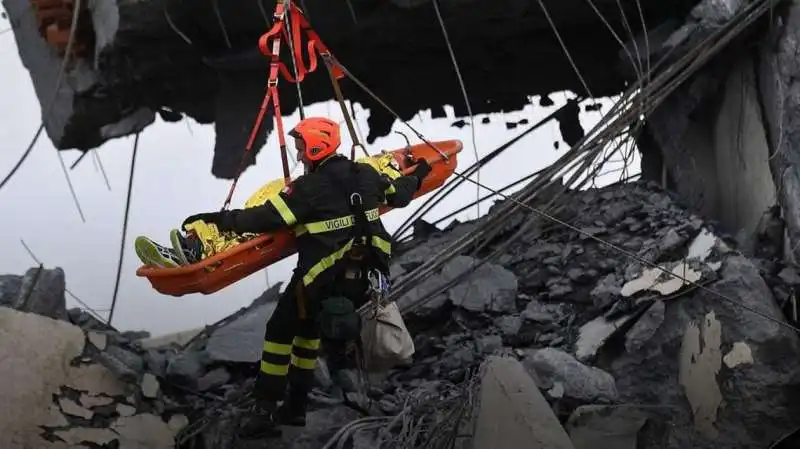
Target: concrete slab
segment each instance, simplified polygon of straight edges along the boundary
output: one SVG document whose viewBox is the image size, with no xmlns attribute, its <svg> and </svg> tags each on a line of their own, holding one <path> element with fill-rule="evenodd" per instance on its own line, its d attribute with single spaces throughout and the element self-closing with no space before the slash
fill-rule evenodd
<svg viewBox="0 0 800 449">
<path fill-rule="evenodd" d="M 518 360 L 508 357 L 495 357 L 490 358 L 481 384 L 480 401 L 473 444 L 473 449 L 575 449 L 570 439 L 533 380 Z"/>
</svg>

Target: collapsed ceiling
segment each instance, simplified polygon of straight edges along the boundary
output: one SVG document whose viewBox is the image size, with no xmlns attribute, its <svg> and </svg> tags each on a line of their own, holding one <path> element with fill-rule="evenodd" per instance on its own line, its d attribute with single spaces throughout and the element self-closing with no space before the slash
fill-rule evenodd
<svg viewBox="0 0 800 449">
<path fill-rule="evenodd" d="M 110 139 L 138 132 L 154 122 L 156 112 L 165 120 L 176 121 L 186 115 L 202 123 L 214 123 L 217 134 L 212 174 L 224 178 L 234 177 L 264 91 L 268 61 L 257 49 L 257 40 L 265 31 L 275 5 L 274 1 L 246 2 L 193 1 L 86 0 L 73 2 L 80 10 L 74 47 L 75 62 L 69 65 L 54 105 L 43 121 L 49 137 L 58 149 L 92 149 Z M 440 0 L 440 10 L 464 79 L 474 114 L 518 110 L 528 103 L 528 96 L 566 90 L 597 97 L 617 94 L 635 75 L 620 43 L 641 34 L 643 22 L 647 29 L 667 34 L 678 27 L 696 0 L 647 1 L 641 0 L 497 0 L 492 2 Z M 444 116 L 442 105 L 453 105 L 457 116 L 468 114 L 433 2 L 416 0 L 325 2 L 318 0 L 303 0 L 300 5 L 336 58 L 406 120 L 422 109 L 432 109 L 435 116 Z M 21 59 L 30 72 L 43 111 L 48 111 L 69 33 L 72 10 L 68 3 L 36 0 L 2 0 L 14 28 Z M 395 119 L 350 81 L 343 81 L 344 96 L 371 109 L 368 142 L 388 133 Z M 302 83 L 303 103 L 309 104 L 334 98 L 329 80 L 322 67 Z M 296 87 L 281 79 L 281 108 L 287 115 L 297 108 Z M 255 146 L 262 146 L 271 125 L 269 119 Z M 39 13 L 29 14 L 31 2 Z"/>
</svg>

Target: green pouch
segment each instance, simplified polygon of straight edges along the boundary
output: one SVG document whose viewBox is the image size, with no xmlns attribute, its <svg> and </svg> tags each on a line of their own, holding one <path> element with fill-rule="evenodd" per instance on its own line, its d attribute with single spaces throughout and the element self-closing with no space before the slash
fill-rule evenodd
<svg viewBox="0 0 800 449">
<path fill-rule="evenodd" d="M 347 298 L 339 296 L 336 296 L 327 298 L 321 302 L 321 307 L 318 320 L 322 336 L 328 339 L 333 340 L 347 341 L 359 338 L 361 329 L 361 320 L 351 300 Z"/>
</svg>

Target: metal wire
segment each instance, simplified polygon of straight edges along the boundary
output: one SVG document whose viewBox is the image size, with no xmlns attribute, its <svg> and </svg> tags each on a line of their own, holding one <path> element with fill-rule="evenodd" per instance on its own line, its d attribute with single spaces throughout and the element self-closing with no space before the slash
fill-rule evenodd
<svg viewBox="0 0 800 449">
<path fill-rule="evenodd" d="M 441 14 L 438 0 L 432 0 L 433 7 L 445 41 L 446 46 L 454 68 L 468 113 L 470 122 L 471 140 L 476 164 L 480 157 L 477 147 L 476 133 L 474 116 L 464 80 L 462 76 L 448 32 Z M 476 201 L 476 217 L 480 217 L 480 202 Z M 476 171 L 476 179 L 480 183 L 480 167 Z M 480 198 L 480 189 L 476 187 L 476 200 Z"/>
<path fill-rule="evenodd" d="M 81 0 L 75 0 L 70 28 L 64 57 L 61 62 L 58 72 L 54 89 L 50 100 L 43 112 L 43 118 L 41 123 L 27 148 L 18 161 L 2 181 L 0 181 L 0 189 L 9 182 L 9 181 L 19 169 L 31 153 L 45 126 L 44 121 L 51 113 L 56 101 L 57 96 L 62 84 L 67 65 L 71 55 L 78 23 L 78 19 L 82 2 Z M 62 156 L 59 150 L 55 149 L 64 176 L 65 176 L 72 199 L 82 221 L 86 222 L 85 216 L 82 209 Z"/>
<path fill-rule="evenodd" d="M 123 267 L 129 217 L 132 200 L 133 183 L 135 172 L 135 166 L 138 149 L 139 138 L 140 134 L 138 132 L 135 136 L 131 160 L 127 194 L 126 200 L 121 238 L 117 271 L 108 320 L 108 324 L 111 325 L 117 303 L 118 295 L 121 279 L 122 267 Z"/>
<path fill-rule="evenodd" d="M 800 333 L 800 328 L 765 314 L 730 297 L 708 287 L 702 284 L 691 280 L 667 270 L 662 267 L 605 240 L 595 236 L 583 230 L 534 207 L 520 202 L 514 198 L 493 190 L 486 186 L 481 185 L 480 187 L 503 197 L 517 204 L 521 207 L 563 227 L 580 234 L 625 256 L 675 278 L 679 279 L 685 283 L 702 290 L 736 306 L 793 331 Z M 471 182 L 475 183 L 476 181 L 466 178 Z"/>
<path fill-rule="evenodd" d="M 600 142 L 615 137 L 620 129 L 638 121 L 638 115 L 628 107 L 640 95 L 657 94 L 645 105 L 651 110 L 656 107 L 687 78 L 745 28 L 764 13 L 775 0 L 764 0 L 747 5 L 726 24 L 713 32 L 705 39 L 659 75 L 643 89 L 641 78 L 630 87 L 607 115 L 553 166 L 551 172 L 557 173 L 564 168 L 564 162 L 582 157 L 590 162 L 600 154 Z M 429 259 L 400 281 L 401 287 L 392 293 L 390 300 L 394 300 L 427 277 L 433 274 L 433 269 L 458 254 L 478 236 L 483 234 L 488 225 L 496 225 L 519 208 L 527 209 L 544 217 L 553 216 L 543 211 L 532 208 L 526 204 L 534 198 L 541 187 L 550 183 L 546 179 L 543 183 L 536 182 L 520 194 L 517 199 L 485 186 L 479 186 L 512 201 L 505 203 L 498 214 L 484 221 L 476 230 L 457 239 L 434 257 Z M 770 317 L 730 298 L 724 297 L 726 301 L 740 306 L 744 309 L 796 331 L 795 327 Z M 346 74 L 369 94 L 375 97 L 375 95 L 343 67 Z M 657 69 L 667 59 L 666 54 L 653 69 Z M 406 124 L 410 128 L 428 143 L 414 128 Z M 652 267 L 670 273 L 657 265 Z M 464 177 L 469 182 L 477 183 L 473 180 Z M 455 172 L 456 176 L 462 177 L 461 173 Z M 387 107 L 388 112 L 394 112 Z M 683 281 L 690 283 L 684 277 Z M 706 288 L 710 292 L 714 291 Z"/>
<path fill-rule="evenodd" d="M 107 311 L 106 309 L 97 309 L 93 308 L 76 295 L 68 288 L 65 285 L 65 292 L 76 301 L 80 305 L 96 318 L 102 322 L 109 323 L 106 319 L 100 316 L 98 312 Z M 20 239 L 21 244 L 32 259 L 36 263 L 40 266 L 44 266 L 43 262 L 37 257 L 23 239 Z"/>
</svg>

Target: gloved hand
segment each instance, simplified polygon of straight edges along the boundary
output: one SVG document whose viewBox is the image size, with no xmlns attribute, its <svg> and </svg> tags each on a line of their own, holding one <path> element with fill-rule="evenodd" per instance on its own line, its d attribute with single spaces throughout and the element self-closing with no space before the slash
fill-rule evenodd
<svg viewBox="0 0 800 449">
<path fill-rule="evenodd" d="M 419 184 L 421 185 L 424 178 L 430 173 L 432 169 L 430 165 L 425 158 L 420 158 L 416 161 L 417 165 L 412 173 L 409 174 L 412 176 L 416 176 L 419 180 Z"/>
<path fill-rule="evenodd" d="M 212 224 L 219 225 L 221 223 L 223 215 L 222 212 L 212 212 L 208 213 L 201 213 L 190 216 L 185 219 L 182 224 L 183 227 L 195 221 L 201 220 L 207 223 Z"/>
</svg>

